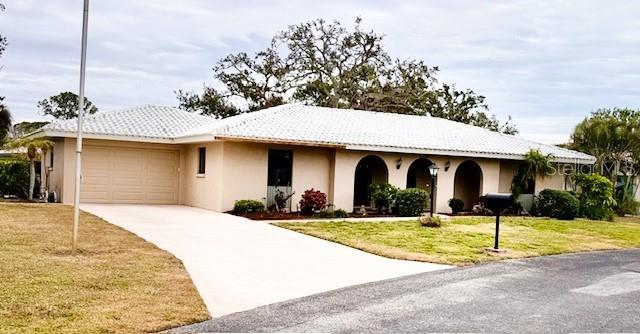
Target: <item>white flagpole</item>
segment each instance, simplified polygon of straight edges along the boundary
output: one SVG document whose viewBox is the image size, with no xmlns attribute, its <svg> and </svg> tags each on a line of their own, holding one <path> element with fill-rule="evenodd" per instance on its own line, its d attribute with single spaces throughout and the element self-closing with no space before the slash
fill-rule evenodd
<svg viewBox="0 0 640 334">
<path fill-rule="evenodd" d="M 79 104 L 77 122 L 77 141 L 75 173 L 75 190 L 74 199 L 73 222 L 72 249 L 72 254 L 76 253 L 77 248 L 79 220 L 80 191 L 81 175 L 82 134 L 82 125 L 84 110 L 84 99 L 85 79 L 86 63 L 88 20 L 89 0 L 84 0 L 83 11 L 82 43 L 81 48 L 80 80 L 79 89 Z"/>
</svg>

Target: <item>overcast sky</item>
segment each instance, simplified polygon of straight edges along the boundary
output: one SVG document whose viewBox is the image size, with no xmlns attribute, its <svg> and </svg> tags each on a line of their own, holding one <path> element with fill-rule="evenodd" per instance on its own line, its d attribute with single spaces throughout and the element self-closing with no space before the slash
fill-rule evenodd
<svg viewBox="0 0 640 334">
<path fill-rule="evenodd" d="M 493 113 L 503 120 L 510 114 L 524 137 L 550 143 L 565 142 L 576 123 L 596 108 L 620 106 L 640 108 L 640 21 L 636 18 L 640 10 L 640 1 L 441 1 L 245 1 L 91 0 L 86 95 L 102 110 L 145 104 L 176 105 L 174 89 L 198 90 L 204 82 L 213 84 L 211 66 L 224 55 L 241 51 L 252 52 L 265 47 L 272 36 L 287 26 L 317 18 L 336 19 L 350 26 L 356 16 L 362 17 L 364 26 L 386 35 L 384 43 L 392 57 L 421 59 L 440 68 L 439 79 L 485 95 Z M 0 32 L 9 39 L 9 47 L 0 61 L 0 96 L 6 96 L 6 102 L 16 121 L 41 119 L 36 110 L 37 101 L 65 90 L 77 92 L 82 6 L 82 0 L 0 0 L 7 8 L 0 16 Z"/>
</svg>

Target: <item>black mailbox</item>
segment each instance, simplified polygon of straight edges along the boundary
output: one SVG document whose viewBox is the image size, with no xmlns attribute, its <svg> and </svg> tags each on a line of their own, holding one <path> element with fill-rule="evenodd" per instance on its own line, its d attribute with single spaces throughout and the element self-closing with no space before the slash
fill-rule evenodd
<svg viewBox="0 0 640 334">
<path fill-rule="evenodd" d="M 485 195 L 484 206 L 494 212 L 496 216 L 496 224 L 494 246 L 493 251 L 499 251 L 499 238 L 500 216 L 501 211 L 509 207 L 514 201 L 514 196 L 509 193 L 488 193 Z"/>
<path fill-rule="evenodd" d="M 486 193 L 484 203 L 485 207 L 493 211 L 501 211 L 509 207 L 513 203 L 514 199 L 513 195 L 509 193 Z"/>
</svg>

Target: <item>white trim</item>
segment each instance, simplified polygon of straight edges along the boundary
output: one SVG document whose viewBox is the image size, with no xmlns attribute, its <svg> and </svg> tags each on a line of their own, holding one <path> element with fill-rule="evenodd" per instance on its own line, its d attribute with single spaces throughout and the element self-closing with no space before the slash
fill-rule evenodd
<svg viewBox="0 0 640 334">
<path fill-rule="evenodd" d="M 470 157 L 513 160 L 523 160 L 525 156 L 521 155 L 507 154 L 501 153 L 479 152 L 458 151 L 448 150 L 437 150 L 427 149 L 407 148 L 385 147 L 376 146 L 356 145 L 347 145 L 346 150 L 369 151 L 387 152 L 394 153 L 402 153 L 417 154 L 432 155 L 447 156 Z M 580 164 L 578 163 L 594 164 L 595 160 L 576 158 L 555 158 L 554 161 L 560 163 Z"/>
<path fill-rule="evenodd" d="M 191 144 L 234 139 L 261 143 L 277 143 L 298 146 L 321 146 L 339 148 L 343 148 L 349 150 L 417 154 L 447 156 L 470 157 L 512 160 L 523 160 L 525 156 L 519 155 L 502 153 L 480 152 L 412 148 L 404 148 L 364 145 L 349 145 L 318 142 L 282 140 L 260 138 L 254 137 L 220 136 L 215 136 L 211 134 L 205 134 L 173 138 L 157 138 L 102 134 L 94 134 L 86 133 L 82 136 L 88 139 L 111 140 L 152 143 L 173 144 Z M 27 137 L 60 137 L 75 138 L 75 133 L 63 131 L 42 130 L 31 134 Z M 558 163 L 581 164 L 591 164 L 595 163 L 595 158 L 569 158 L 557 157 L 553 160 Z"/>
<path fill-rule="evenodd" d="M 134 136 L 130 136 L 106 134 L 98 134 L 84 133 L 83 138 L 88 139 L 111 140 L 122 141 L 169 144 L 185 144 L 216 141 L 214 135 L 202 135 L 174 138 L 176 139 L 168 138 L 155 138 Z M 28 137 L 38 138 L 39 137 L 53 137 L 76 138 L 76 134 L 71 132 L 61 131 L 42 130 L 29 135 Z"/>
</svg>

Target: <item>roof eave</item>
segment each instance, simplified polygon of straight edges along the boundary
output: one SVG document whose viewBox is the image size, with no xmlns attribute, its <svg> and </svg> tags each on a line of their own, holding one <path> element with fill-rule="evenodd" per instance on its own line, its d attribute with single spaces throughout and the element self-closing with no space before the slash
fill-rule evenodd
<svg viewBox="0 0 640 334">
<path fill-rule="evenodd" d="M 173 139 L 169 138 L 157 138 L 136 136 L 132 136 L 109 134 L 105 134 L 83 133 L 82 138 L 85 139 L 113 140 L 118 141 L 131 141 L 135 142 L 156 143 L 161 143 L 165 144 L 169 143 L 174 143 Z M 77 136 L 75 132 L 62 131 L 54 130 L 42 130 L 41 132 L 37 132 L 31 135 L 31 136 L 35 138 L 40 137 L 51 137 L 74 138 Z"/>
<path fill-rule="evenodd" d="M 404 148 L 380 146 L 358 145 L 346 145 L 346 149 L 350 150 L 387 152 L 415 154 L 434 155 L 449 156 L 482 158 L 512 160 L 523 160 L 525 155 L 485 152 L 460 151 L 450 150 L 425 149 L 411 148 Z M 570 158 L 556 157 L 553 161 L 559 163 L 582 164 L 591 164 L 595 163 L 595 159 Z"/>
<path fill-rule="evenodd" d="M 301 141 L 281 139 L 270 138 L 266 138 L 243 136 L 215 136 L 215 140 L 230 141 L 248 142 L 261 143 L 265 143 L 283 145 L 303 146 L 312 147 L 340 148 L 345 148 L 345 145 L 339 144 L 321 142 L 309 141 Z"/>
</svg>

